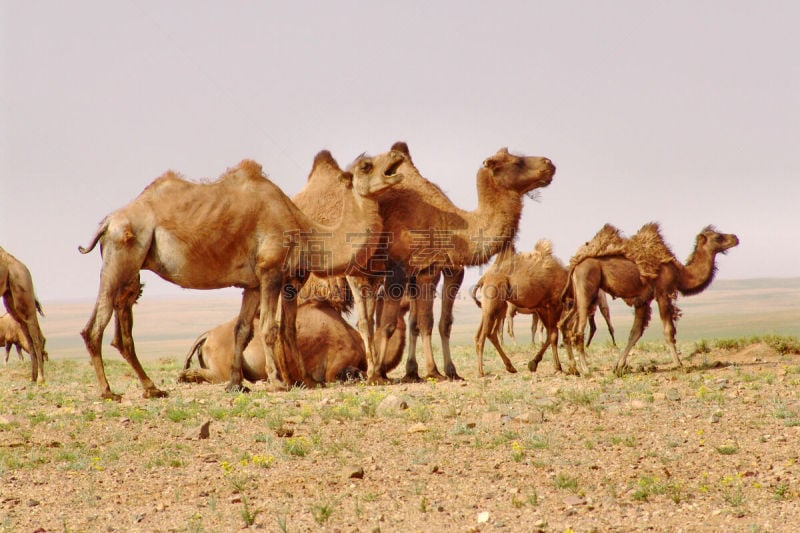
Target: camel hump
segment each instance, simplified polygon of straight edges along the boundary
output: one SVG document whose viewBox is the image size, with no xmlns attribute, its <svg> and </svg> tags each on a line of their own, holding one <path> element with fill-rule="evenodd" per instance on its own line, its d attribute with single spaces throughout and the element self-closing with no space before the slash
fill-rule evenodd
<svg viewBox="0 0 800 533">
<path fill-rule="evenodd" d="M 676 260 L 674 255 L 665 241 L 661 233 L 659 223 L 651 222 L 642 226 L 636 234 L 626 242 L 626 256 L 635 262 L 639 268 L 641 275 L 646 278 L 656 278 L 661 265 Z"/>
<path fill-rule="evenodd" d="M 312 170 L 317 169 L 317 167 L 325 165 L 333 167 L 338 170 L 341 170 L 338 163 L 333 156 L 330 151 L 326 150 L 320 150 L 316 155 L 313 161 Z"/>
<path fill-rule="evenodd" d="M 263 170 L 261 165 L 255 161 L 250 159 L 244 159 L 234 167 L 228 169 L 221 178 L 222 180 L 234 178 L 256 180 L 261 180 L 264 176 Z"/>
<path fill-rule="evenodd" d="M 542 255 L 552 255 L 552 242 L 548 239 L 541 239 L 535 244 L 534 251 Z"/>
<path fill-rule="evenodd" d="M 580 246 L 570 261 L 570 266 L 573 267 L 585 259 L 592 257 L 601 257 L 615 255 L 624 255 L 625 243 L 626 239 L 622 235 L 621 231 L 613 225 L 606 223 L 595 235 L 591 240 Z"/>
</svg>

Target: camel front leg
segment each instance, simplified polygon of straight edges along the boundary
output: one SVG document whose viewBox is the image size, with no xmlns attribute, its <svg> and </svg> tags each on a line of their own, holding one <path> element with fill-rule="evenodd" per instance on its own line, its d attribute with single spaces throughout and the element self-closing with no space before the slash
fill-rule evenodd
<svg viewBox="0 0 800 533">
<path fill-rule="evenodd" d="M 405 369 L 405 375 L 400 381 L 406 383 L 414 383 L 423 381 L 419 376 L 418 365 L 416 358 L 416 345 L 420 334 L 418 316 L 418 311 L 419 305 L 416 292 L 417 288 L 416 284 L 412 284 L 409 289 L 409 305 L 408 342 Z"/>
<path fill-rule="evenodd" d="M 442 349 L 445 374 L 450 380 L 464 380 L 458 374 L 451 357 L 450 338 L 453 321 L 453 311 L 454 303 L 463 280 L 464 276 L 464 271 L 462 267 L 454 272 L 450 272 L 445 268 L 442 290 L 442 300 L 439 324 L 438 328 L 440 336 Z M 498 329 L 502 335 L 502 322 Z M 495 329 L 495 336 L 499 333 Z M 505 316 L 505 310 L 501 317 Z"/>
<path fill-rule="evenodd" d="M 677 349 L 676 342 L 676 328 L 674 322 L 677 311 L 672 299 L 668 295 L 664 295 L 659 297 L 657 301 L 663 328 L 663 334 L 666 342 L 677 368 L 683 368 Z"/>
<path fill-rule="evenodd" d="M 298 349 L 297 340 L 296 324 L 297 308 L 297 295 L 299 292 L 301 282 L 298 280 L 291 280 L 286 283 L 281 300 L 281 317 L 280 326 L 281 338 L 284 350 L 284 359 L 287 352 L 295 364 L 298 374 L 298 379 L 308 388 L 314 389 L 318 384 L 308 373 L 306 369 L 304 360 Z M 287 383 L 291 383 L 290 377 L 286 375 Z"/>
<path fill-rule="evenodd" d="M 432 343 L 432 335 L 433 325 L 435 289 L 438 279 L 438 275 L 433 277 L 429 276 L 422 277 L 418 276 L 417 281 L 418 287 L 420 292 L 416 301 L 417 311 L 417 325 L 422 342 L 426 366 L 426 379 L 443 380 L 447 378 L 439 372 L 434 357 Z"/>
<path fill-rule="evenodd" d="M 347 276 L 346 279 L 350 287 L 358 317 L 357 328 L 364 344 L 367 364 L 367 374 L 368 378 L 380 372 L 380 366 L 377 366 L 377 358 L 374 346 L 374 320 L 373 316 L 375 308 L 375 295 L 371 284 L 369 278 L 358 276 Z"/>
<path fill-rule="evenodd" d="M 622 377 L 627 370 L 627 366 L 626 359 L 633 347 L 641 337 L 649 321 L 651 312 L 650 305 L 650 301 L 645 304 L 635 307 L 635 312 L 634 321 L 629 336 L 628 342 L 614 366 L 613 371 L 616 376 Z"/>
<path fill-rule="evenodd" d="M 280 270 L 265 272 L 262 276 L 260 294 L 259 336 L 263 343 L 265 354 L 267 376 L 270 380 L 266 388 L 270 391 L 288 391 L 291 381 L 285 358 L 285 349 L 281 351 L 281 357 L 276 356 L 275 344 L 277 340 L 279 331 L 277 316 L 278 304 L 282 287 L 283 276 Z"/>
<path fill-rule="evenodd" d="M 226 392 L 249 392 L 249 388 L 243 386 L 243 351 L 253 337 L 253 323 L 260 304 L 260 293 L 258 289 L 244 289 L 242 296 L 242 302 L 237 320 L 234 327 L 234 350 L 228 383 L 226 387 Z M 269 379 L 278 379 L 274 360 L 265 356 L 265 373 Z M 264 343 L 263 337 L 259 334 L 259 342 Z M 262 345 L 266 354 L 266 348 Z"/>
</svg>

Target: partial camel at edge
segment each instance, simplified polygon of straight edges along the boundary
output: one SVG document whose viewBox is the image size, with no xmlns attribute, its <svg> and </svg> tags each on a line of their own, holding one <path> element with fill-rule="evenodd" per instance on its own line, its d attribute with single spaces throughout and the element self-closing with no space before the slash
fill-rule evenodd
<svg viewBox="0 0 800 533">
<path fill-rule="evenodd" d="M 235 286 L 243 289 L 242 306 L 236 323 L 236 343 L 228 390 L 242 390 L 242 353 L 253 332 L 253 321 L 260 308 L 259 337 L 267 354 L 266 365 L 270 389 L 283 390 L 291 384 L 286 359 L 294 360 L 303 383 L 313 387 L 316 383 L 307 374 L 296 344 L 297 294 L 321 257 L 313 253 L 321 238 L 325 241 L 328 262 L 324 266 L 324 275 L 337 275 L 353 264 L 366 264 L 375 249 L 368 235 L 382 230 L 382 219 L 375 199 L 403 179 L 397 168 L 404 160 L 404 154 L 393 151 L 372 157 L 361 156 L 339 177 L 343 193 L 342 215 L 335 226 L 323 226 L 308 219 L 274 183 L 267 179 L 258 163 L 246 159 L 215 181 L 203 183 L 190 182 L 171 171 L 154 181 L 131 203 L 105 217 L 88 247 L 79 247 L 80 253 L 88 253 L 100 242 L 103 263 L 97 300 L 90 319 L 81 333 L 89 351 L 103 398 L 121 399 L 111 391 L 105 374 L 101 350 L 103 332 L 114 313 L 117 330 L 118 349 L 139 377 L 146 398 L 166 396 L 147 376 L 136 355 L 132 334 L 132 308 L 141 291 L 139 270 L 151 270 L 164 279 L 185 288 L 211 289 Z M 276 357 L 273 346 L 280 335 L 287 357 Z M 321 152 L 314 162 L 330 157 L 330 153 Z M 276 319 L 280 299 L 281 320 Z"/>
<path fill-rule="evenodd" d="M 37 314 L 44 315 L 41 305 L 35 295 L 32 278 L 29 269 L 20 261 L 0 246 L 0 290 L 6 310 L 20 326 L 24 338 L 30 348 L 31 368 L 31 378 L 33 382 L 44 383 L 45 338 L 38 321 Z"/>
<path fill-rule="evenodd" d="M 0 316 L 0 347 L 5 347 L 6 351 L 5 360 L 7 366 L 10 355 L 11 349 L 15 347 L 20 361 L 24 360 L 22 353 L 24 351 L 29 354 L 33 355 L 30 344 L 25 336 L 22 326 L 15 320 L 11 314 L 8 313 Z M 49 360 L 47 351 L 43 350 L 43 361 Z"/>
<path fill-rule="evenodd" d="M 616 298 L 622 298 L 627 305 L 634 307 L 634 319 L 627 344 L 613 367 L 614 374 L 621 377 L 627 369 L 626 358 L 647 327 L 651 313 L 651 302 L 655 299 L 658 304 L 665 340 L 677 367 L 683 367 L 675 344 L 676 322 L 681 313 L 675 304 L 678 293 L 689 296 L 700 293 L 712 283 L 717 269 L 716 256 L 739 244 L 738 236 L 719 232 L 712 226 L 707 226 L 696 236 L 694 249 L 685 264 L 678 262 L 663 240 L 657 223 L 646 224 L 630 239 L 623 238 L 618 230 L 607 223 L 593 239 L 580 248 L 571 261 L 568 279 L 562 291 L 562 301 L 571 298 L 576 302 L 572 313 L 578 313 L 573 342 L 579 350 L 579 367 L 581 374 L 589 374 L 583 339 L 583 333 L 590 309 L 601 290 Z"/>
</svg>

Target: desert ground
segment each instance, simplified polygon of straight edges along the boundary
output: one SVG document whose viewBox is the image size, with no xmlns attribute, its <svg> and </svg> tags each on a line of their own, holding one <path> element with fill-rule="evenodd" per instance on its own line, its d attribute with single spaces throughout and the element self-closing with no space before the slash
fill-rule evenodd
<svg viewBox="0 0 800 533">
<path fill-rule="evenodd" d="M 486 348 L 487 377 L 477 378 L 472 338 L 477 322 L 477 308 L 468 299 L 458 300 L 455 317 L 455 363 L 465 381 L 369 386 L 355 383 L 269 394 L 257 383 L 250 394 L 228 394 L 222 385 L 177 384 L 175 378 L 191 343 L 199 333 L 235 315 L 238 304 L 235 293 L 142 299 L 135 309 L 137 350 L 154 382 L 169 393 L 168 399 L 143 399 L 137 378 L 111 347 L 104 350 L 113 391 L 123 394 L 122 402 L 102 401 L 78 332 L 87 319 L 92 301 L 45 303 L 47 317 L 41 321 L 51 359 L 45 366 L 46 385 L 30 384 L 29 361 L 12 360 L 0 373 L 0 530 L 12 531 L 233 531 L 247 528 L 280 531 L 793 531 L 800 520 L 800 356 L 800 280 L 719 281 L 702 295 L 678 300 L 685 314 L 677 325 L 684 370 L 674 368 L 655 320 L 629 359 L 633 371 L 618 379 L 610 372 L 617 353 L 604 332 L 589 347 L 591 377 L 555 375 L 549 352 L 534 375 L 525 366 L 533 351 L 526 317 L 516 318 L 517 345 L 505 340 L 518 373 L 508 374 L 491 347 Z M 611 309 L 619 343 L 626 339 L 631 312 L 616 301 Z"/>
</svg>

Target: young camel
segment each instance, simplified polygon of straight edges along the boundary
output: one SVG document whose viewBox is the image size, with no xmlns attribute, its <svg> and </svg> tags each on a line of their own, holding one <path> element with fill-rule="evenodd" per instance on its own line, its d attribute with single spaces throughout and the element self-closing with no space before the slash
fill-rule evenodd
<svg viewBox="0 0 800 533">
<path fill-rule="evenodd" d="M 675 304 L 678 294 L 689 295 L 700 293 L 710 285 L 716 272 L 716 256 L 739 244 L 737 235 L 720 233 L 712 226 L 707 226 L 697 235 L 694 248 L 685 265 L 679 262 L 664 243 L 657 224 L 651 223 L 642 227 L 634 237 L 605 245 L 591 246 L 601 240 L 601 234 L 613 234 L 616 229 L 607 225 L 573 258 L 567 283 L 562 291 L 562 298 L 574 297 L 577 316 L 575 339 L 579 352 L 581 374 L 589 373 L 582 336 L 589 310 L 601 289 L 614 297 L 622 298 L 627 305 L 634 307 L 634 320 L 627 343 L 614 366 L 614 374 L 621 377 L 627 369 L 626 360 L 632 348 L 640 338 L 650 319 L 652 300 L 656 300 L 663 326 L 663 334 L 676 366 L 682 367 L 676 346 L 675 323 L 681 313 Z"/>
<path fill-rule="evenodd" d="M 460 379 L 451 358 L 449 341 L 453 318 L 453 303 L 463 279 L 465 266 L 485 264 L 496 253 L 513 241 L 517 231 L 523 205 L 522 197 L 551 183 L 556 169 L 549 159 L 542 157 L 526 157 L 510 154 L 506 148 L 487 158 L 477 173 L 478 205 L 476 210 L 466 211 L 456 207 L 438 187 L 420 175 L 411 158 L 406 143 L 397 143 L 391 148 L 405 152 L 406 159 L 401 168 L 406 176 L 404 182 L 381 198 L 380 207 L 386 230 L 393 236 L 387 250 L 391 275 L 386 278 L 386 297 L 379 327 L 376 334 L 377 360 L 383 361 L 400 309 L 401 299 L 407 285 L 415 289 L 410 293 L 409 340 L 404 381 L 419 381 L 419 377 L 415 351 L 417 332 L 421 335 L 426 364 L 426 378 L 443 379 L 434 361 L 432 348 L 433 308 L 436 284 L 443 274 L 442 301 L 439 325 L 445 374 L 449 379 Z"/>
<path fill-rule="evenodd" d="M 17 352 L 20 360 L 24 360 L 22 351 L 32 354 L 33 353 L 20 325 L 10 314 L 4 314 L 0 319 L 0 347 L 5 347 L 6 350 L 5 363 L 7 365 L 12 347 L 16 347 Z M 48 358 L 47 351 L 43 350 L 43 360 L 47 362 Z"/>
<path fill-rule="evenodd" d="M 44 352 L 45 338 L 41 330 L 36 313 L 44 316 L 40 302 L 36 299 L 31 275 L 27 267 L 12 255 L 0 247 L 0 291 L 7 311 L 20 326 L 24 338 L 31 350 L 29 350 L 32 366 L 31 373 L 32 381 L 39 383 L 44 383 Z"/>
<path fill-rule="evenodd" d="M 324 301 L 309 301 L 298 306 L 297 319 L 297 344 L 307 371 L 316 382 L 331 382 L 348 372 L 355 373 L 366 370 L 366 359 L 361 339 L 357 331 L 345 321 L 332 305 Z M 229 380 L 235 343 L 234 334 L 236 318 L 202 334 L 195 342 L 186 357 L 184 368 L 178 378 L 178 382 L 196 382 L 221 383 Z M 261 343 L 250 341 L 243 352 L 243 378 L 251 382 L 267 380 L 265 369 L 266 356 Z M 290 361 L 289 372 L 291 379 L 299 380 L 299 370 Z M 191 360 L 196 352 L 201 368 L 190 368 Z M 283 346 L 280 337 L 275 344 L 275 351 L 282 352 Z"/>
<path fill-rule="evenodd" d="M 151 270 L 164 279 L 185 288 L 210 289 L 235 286 L 243 289 L 242 305 L 236 325 L 236 345 L 227 390 L 242 390 L 242 353 L 253 332 L 253 320 L 260 308 L 259 337 L 263 343 L 271 389 L 281 390 L 292 384 L 285 359 L 294 360 L 303 384 L 313 386 L 297 350 L 295 318 L 297 311 L 296 295 L 311 271 L 328 275 L 338 274 L 352 264 L 366 262 L 375 248 L 363 235 L 383 227 L 375 198 L 402 180 L 397 170 L 404 157 L 400 152 L 390 152 L 373 157 L 361 156 L 349 171 L 339 175 L 344 190 L 343 216 L 336 227 L 318 225 L 303 214 L 277 186 L 265 177 L 259 164 L 247 159 L 211 183 L 191 183 L 170 171 L 149 185 L 133 202 L 105 217 L 88 248 L 78 247 L 82 254 L 89 253 L 100 241 L 103 260 L 98 297 L 90 319 L 81 333 L 91 357 L 103 398 L 121 399 L 111 390 L 104 371 L 101 351 L 102 333 L 114 313 L 116 325 L 115 345 L 138 375 L 146 398 L 166 396 L 148 377 L 136 356 L 132 335 L 132 307 L 140 293 L 139 269 Z M 276 357 L 273 346 L 280 335 L 287 357 Z M 281 303 L 281 321 L 275 320 L 279 298 Z"/>
<path fill-rule="evenodd" d="M 558 355 L 558 322 L 562 312 L 561 290 L 567 279 L 567 270 L 559 260 L 552 255 L 552 244 L 545 239 L 538 241 L 532 253 L 517 253 L 511 248 L 501 251 L 492 266 L 472 289 L 471 294 L 476 303 L 482 310 L 481 322 L 475 337 L 475 344 L 478 361 L 478 375 L 483 377 L 483 351 L 486 338 L 490 340 L 498 352 L 508 372 L 515 373 L 515 368 L 503 350 L 498 338 L 498 331 L 508 303 L 535 311 L 541 317 L 547 331 L 546 341 L 529 363 L 529 369 L 535 372 L 548 346 L 552 349 L 555 371 L 562 371 Z M 570 346 L 567 342 L 567 351 L 570 362 L 570 373 L 575 373 L 575 364 Z M 482 289 L 482 300 L 477 299 L 477 289 Z"/>
<path fill-rule="evenodd" d="M 539 337 L 539 342 L 545 342 L 544 323 L 533 309 L 527 308 L 520 308 L 509 302 L 504 319 L 502 317 L 499 324 L 498 337 L 501 344 L 505 343 L 502 332 L 504 321 L 510 338 L 515 342 L 514 325 L 513 319 L 516 314 L 526 314 L 531 315 L 532 319 L 531 332 L 531 343 L 535 345 L 537 336 Z M 597 306 L 606 323 L 613 345 L 616 346 L 614 331 L 610 315 L 610 308 L 606 294 L 602 291 L 599 291 L 597 301 Z M 589 334 L 585 345 L 589 347 L 597 329 L 594 310 L 589 315 L 588 319 L 589 329 Z"/>
</svg>

